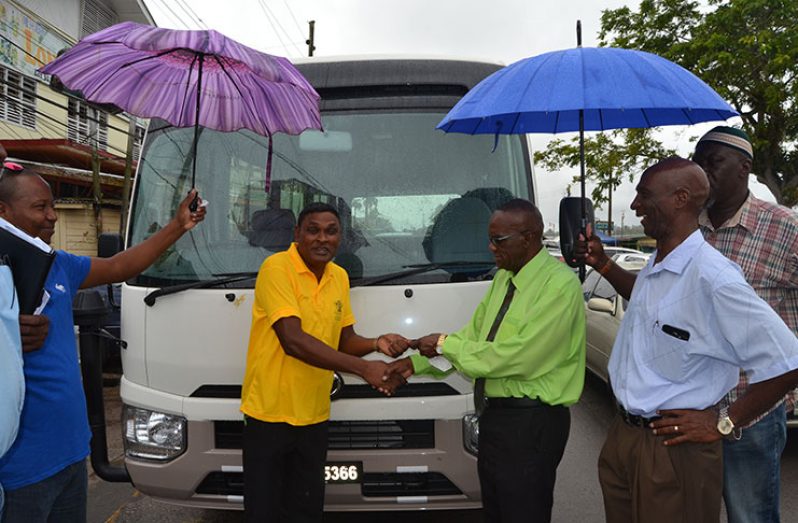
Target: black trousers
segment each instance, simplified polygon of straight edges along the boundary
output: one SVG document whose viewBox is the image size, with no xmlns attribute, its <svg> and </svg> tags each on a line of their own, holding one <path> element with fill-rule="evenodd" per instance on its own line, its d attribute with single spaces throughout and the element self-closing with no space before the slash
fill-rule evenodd
<svg viewBox="0 0 798 523">
<path fill-rule="evenodd" d="M 564 452 L 570 429 L 570 413 L 567 407 L 542 405 L 538 407 L 516 408 L 496 408 L 489 405 L 479 421 L 479 443 L 478 466 L 483 506 L 484 521 L 491 523 L 537 522 L 550 522 L 556 471 Z"/>
<path fill-rule="evenodd" d="M 324 471 L 328 442 L 328 422 L 305 426 L 293 426 L 286 423 L 269 423 L 246 417 L 243 436 L 244 502 L 245 521 L 250 522 L 321 522 L 323 513 L 324 493 Z"/>
</svg>

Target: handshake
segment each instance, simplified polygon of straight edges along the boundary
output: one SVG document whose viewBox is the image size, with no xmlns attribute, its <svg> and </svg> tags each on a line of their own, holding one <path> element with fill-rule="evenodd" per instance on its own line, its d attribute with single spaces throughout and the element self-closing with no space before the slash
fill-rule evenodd
<svg viewBox="0 0 798 523">
<path fill-rule="evenodd" d="M 412 361 L 408 356 L 389 363 L 371 360 L 365 361 L 366 369 L 362 376 L 374 388 L 387 396 L 393 395 L 397 389 L 407 383 L 407 379 L 414 373 Z M 437 345 L 441 334 L 435 333 L 416 339 L 409 339 L 398 334 L 391 333 L 380 335 L 376 341 L 376 350 L 393 358 L 400 357 L 407 349 L 417 349 L 420 354 L 429 358 L 438 356 Z"/>
</svg>

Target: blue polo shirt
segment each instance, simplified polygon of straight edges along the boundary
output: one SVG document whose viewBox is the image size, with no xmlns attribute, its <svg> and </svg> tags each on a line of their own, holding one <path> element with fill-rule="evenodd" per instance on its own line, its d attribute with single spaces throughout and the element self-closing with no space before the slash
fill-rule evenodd
<svg viewBox="0 0 798 523">
<path fill-rule="evenodd" d="M 45 285 L 50 298 L 43 312 L 50 320 L 49 334 L 40 350 L 24 353 L 25 397 L 17 438 L 7 453 L 0 460 L 0 484 L 9 491 L 39 482 L 59 472 L 68 466 L 85 458 L 89 452 L 90 433 L 73 326 L 72 301 L 89 272 L 91 261 L 89 257 L 72 255 L 58 250 Z"/>
</svg>

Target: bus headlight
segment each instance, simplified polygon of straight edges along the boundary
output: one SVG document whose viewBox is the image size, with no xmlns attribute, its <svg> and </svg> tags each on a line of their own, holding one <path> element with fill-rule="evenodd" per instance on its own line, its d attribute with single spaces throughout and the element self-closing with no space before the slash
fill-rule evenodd
<svg viewBox="0 0 798 523">
<path fill-rule="evenodd" d="M 124 435 L 125 453 L 127 457 L 163 461 L 167 461 L 175 458 L 185 452 L 186 446 L 186 431 L 187 421 L 184 417 L 140 408 L 125 406 L 124 413 Z"/>
<path fill-rule="evenodd" d="M 463 443 L 466 450 L 473 455 L 478 455 L 478 449 L 479 427 L 477 415 L 470 414 L 463 417 L 462 423 L 463 431 Z"/>
</svg>

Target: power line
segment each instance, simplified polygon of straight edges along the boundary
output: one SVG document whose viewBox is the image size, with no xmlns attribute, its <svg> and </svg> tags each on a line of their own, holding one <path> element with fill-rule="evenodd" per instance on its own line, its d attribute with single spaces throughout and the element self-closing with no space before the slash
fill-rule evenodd
<svg viewBox="0 0 798 523">
<path fill-rule="evenodd" d="M 184 20 L 176 14 L 174 10 L 172 9 L 167 0 L 160 0 L 160 3 L 173 15 L 174 19 L 184 26 L 187 29 L 191 29 L 188 24 L 186 24 Z"/>
<path fill-rule="evenodd" d="M 280 35 L 281 30 L 286 36 L 290 38 L 290 36 L 287 31 L 283 28 L 278 19 L 273 13 L 264 0 L 258 0 L 270 24 L 274 30 L 276 35 L 277 35 L 278 39 L 288 52 L 288 47 L 285 43 Z M 293 45 L 298 55 L 302 55 L 302 52 L 297 45 Z M 277 25 L 275 28 L 275 24 Z"/>
<path fill-rule="evenodd" d="M 288 0 L 283 0 L 283 2 L 290 15 L 293 20 L 298 32 L 300 35 L 300 37 L 304 36 L 304 35 L 303 31 L 294 14 L 290 6 L 287 1 Z"/>
<path fill-rule="evenodd" d="M 192 22 L 196 22 L 197 26 L 207 31 L 208 27 L 195 11 L 186 3 L 186 0 L 176 0 L 178 6 L 188 15 Z"/>
<path fill-rule="evenodd" d="M 69 125 L 58 119 L 52 116 L 33 108 L 33 113 L 44 118 L 49 121 L 41 121 L 39 122 L 49 130 L 56 132 L 60 134 L 60 130 L 51 126 L 50 122 L 57 124 L 68 131 L 69 129 Z M 93 139 L 95 133 L 99 132 L 99 126 L 98 130 L 93 133 L 85 135 L 84 140 L 78 140 L 77 143 L 82 143 L 89 146 L 88 140 Z M 111 149 L 124 156 L 128 153 L 125 151 L 114 146 L 107 142 L 106 148 Z M 0 98 L 17 101 L 16 100 L 1 92 L 0 93 Z M 19 139 L 23 139 L 19 135 L 15 135 Z"/>
<path fill-rule="evenodd" d="M 0 38 L 4 39 L 13 46 L 24 53 L 26 55 L 32 58 L 42 65 L 46 65 L 41 59 L 21 47 L 13 41 L 8 38 L 4 35 L 0 34 Z M 60 50 L 57 51 L 49 48 L 39 43 L 37 43 L 38 46 L 44 49 L 50 53 L 55 56 Z M 0 21 L 0 25 L 6 30 L 14 31 L 12 27 L 10 27 L 8 23 L 4 21 Z"/>
<path fill-rule="evenodd" d="M 69 111 L 69 108 L 42 96 L 33 91 L 28 90 L 17 84 L 0 79 L 0 83 L 13 87 L 20 91 L 28 94 L 38 99 L 42 100 L 62 109 Z M 59 93 L 78 102 L 92 104 L 88 100 L 71 94 L 65 91 Z M 25 75 L 26 77 L 31 79 L 41 85 L 44 85 L 52 89 L 49 83 L 37 77 Z M 18 46 L 6 37 L 0 34 L 0 38 L 7 41 L 33 58 L 39 60 L 37 58 Z M 109 125 L 108 127 L 128 135 L 128 131 Z M 94 121 L 99 124 L 99 120 L 88 117 L 89 120 Z M 25 74 L 14 69 L 8 68 L 9 69 L 24 75 Z M 0 64 L 0 68 L 4 67 Z"/>
<path fill-rule="evenodd" d="M 0 78 L 0 84 L 4 84 L 13 87 L 17 90 L 24 93 L 46 102 L 54 106 L 69 112 L 69 107 L 43 96 L 34 91 L 29 90 L 16 84 Z M 110 129 L 116 130 L 126 136 L 130 135 L 127 130 L 106 123 L 106 126 Z M 86 100 L 66 93 L 60 93 L 81 103 L 92 104 Z M 87 115 L 87 119 L 99 124 L 102 123 L 100 119 L 96 119 Z M 47 83 L 37 79 L 35 79 L 37 83 L 50 87 Z"/>
</svg>

